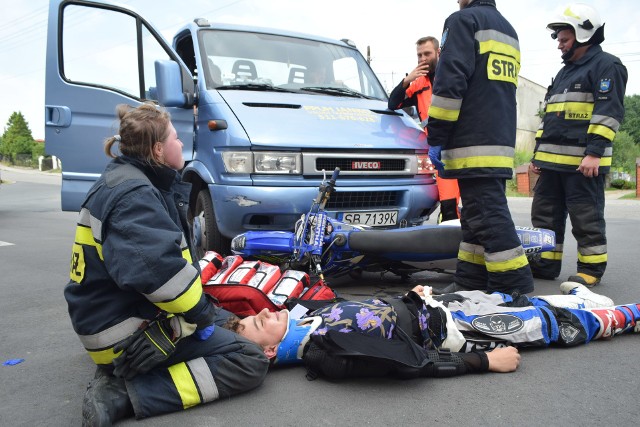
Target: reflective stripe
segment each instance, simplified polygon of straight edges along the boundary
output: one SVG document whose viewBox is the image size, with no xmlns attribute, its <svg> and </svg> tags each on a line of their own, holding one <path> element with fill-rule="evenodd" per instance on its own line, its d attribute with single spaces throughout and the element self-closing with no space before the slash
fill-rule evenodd
<svg viewBox="0 0 640 427">
<path fill-rule="evenodd" d="M 474 264 L 481 265 L 485 265 L 484 253 L 484 249 L 481 245 L 476 245 L 464 242 L 461 242 L 459 247 L 458 258 L 459 260 L 468 262 Z"/>
<path fill-rule="evenodd" d="M 589 115 L 588 119 L 590 120 L 592 116 L 590 116 L 593 111 L 594 106 L 592 103 L 572 102 L 564 102 L 562 103 L 548 103 L 546 109 L 546 113 L 554 112 L 558 112 L 573 113 L 580 114 Z"/>
<path fill-rule="evenodd" d="M 488 272 L 498 273 L 516 270 L 525 266 L 529 264 L 526 256 L 524 254 L 516 258 L 508 261 L 494 262 L 486 262 L 486 267 Z"/>
<path fill-rule="evenodd" d="M 168 370 L 173 382 L 180 397 L 184 409 L 186 409 L 202 403 L 196 384 L 192 376 L 186 363 L 182 362 L 177 364 L 170 366 Z"/>
<path fill-rule="evenodd" d="M 546 162 L 574 166 L 579 166 L 581 163 L 584 156 L 576 157 L 542 152 L 538 151 L 535 155 L 535 160 L 538 160 Z M 605 167 L 611 165 L 611 157 L 602 157 L 600 160 L 600 167 Z"/>
<path fill-rule="evenodd" d="M 456 99 L 433 95 L 431 105 L 429 108 L 429 115 L 434 118 L 449 121 L 457 121 L 462 103 L 462 99 Z"/>
<path fill-rule="evenodd" d="M 556 244 L 556 245 L 553 251 L 549 251 L 543 252 L 540 255 L 542 259 L 552 260 L 555 261 L 562 260 L 563 254 L 563 244 Z"/>
<path fill-rule="evenodd" d="M 102 222 L 97 218 L 91 215 L 90 211 L 86 208 L 82 208 L 79 214 L 79 218 L 78 223 L 91 228 L 93 235 L 94 239 L 98 242 L 102 243 L 101 229 L 102 231 Z"/>
<path fill-rule="evenodd" d="M 515 150 L 513 147 L 501 146 L 473 146 L 444 150 L 441 153 L 443 162 L 446 169 L 460 169 L 476 167 L 495 167 L 514 168 L 514 157 Z"/>
<path fill-rule="evenodd" d="M 102 245 L 96 242 L 92 233 L 91 229 L 79 224 L 76 229 L 75 243 L 82 245 L 88 246 L 95 247 L 96 250 L 101 261 L 104 261 L 102 249 Z"/>
<path fill-rule="evenodd" d="M 483 156 L 481 157 L 474 157 L 462 158 L 451 160 L 442 160 L 445 165 L 445 169 L 450 170 L 456 170 L 470 168 L 480 168 L 484 167 L 499 168 L 514 168 L 514 159 L 511 157 L 487 156 Z"/>
<path fill-rule="evenodd" d="M 591 124 L 597 124 L 601 125 L 606 126 L 616 132 L 619 130 L 620 124 L 617 120 L 613 118 L 608 116 L 598 115 L 593 115 L 591 120 Z"/>
<path fill-rule="evenodd" d="M 92 216 L 89 210 L 85 208 L 82 208 L 79 214 L 78 224 L 76 230 L 75 243 L 87 246 L 95 247 L 101 261 L 104 261 L 101 242 L 102 242 L 101 232 L 102 228 L 102 222 L 98 219 Z"/>
<path fill-rule="evenodd" d="M 521 245 L 512 249 L 493 253 L 485 253 L 486 267 L 488 272 L 503 272 L 515 270 L 527 265 L 528 261 Z"/>
<path fill-rule="evenodd" d="M 187 241 L 183 232 L 182 237 L 181 244 L 182 256 L 189 264 L 193 264 L 193 262 Z"/>
<path fill-rule="evenodd" d="M 134 333 L 146 319 L 135 317 L 131 317 L 98 333 L 89 335 L 78 335 L 84 347 L 89 351 L 104 349 L 112 346 Z"/>
<path fill-rule="evenodd" d="M 185 292 L 192 283 L 194 278 L 198 273 L 197 269 L 190 263 L 185 263 L 182 269 L 161 286 L 153 292 L 145 295 L 148 300 L 154 303 L 173 300 Z"/>
<path fill-rule="evenodd" d="M 512 147 L 497 145 L 493 145 L 491 146 L 474 146 L 443 150 L 441 153 L 442 155 L 442 159 L 452 159 L 469 157 L 490 156 L 496 156 L 513 157 L 515 153 L 515 149 Z"/>
<path fill-rule="evenodd" d="M 520 58 L 519 43 L 517 39 L 495 30 L 482 30 L 475 33 L 475 38 L 479 43 L 479 53 L 482 54 L 489 52 L 493 52 L 508 55 L 516 59 L 519 64 Z"/>
<path fill-rule="evenodd" d="M 578 252 L 583 255 L 596 255 L 603 254 L 607 253 L 607 245 L 597 245 L 599 246 L 583 247 L 578 247 Z"/>
<path fill-rule="evenodd" d="M 157 307 L 165 311 L 172 313 L 179 313 L 188 311 L 197 304 L 202 296 L 202 286 L 199 274 L 196 274 L 193 282 L 187 291 L 182 295 L 172 301 L 164 302 L 153 302 Z"/>
<path fill-rule="evenodd" d="M 113 348 L 108 349 L 99 351 L 88 351 L 91 358 L 95 363 L 99 365 L 104 364 L 111 364 L 115 358 L 119 356 L 123 352 L 114 353 Z"/>
<path fill-rule="evenodd" d="M 213 401 L 219 399 L 219 392 L 213 376 L 209 367 L 204 358 L 199 358 L 187 362 L 187 364 L 200 392 L 203 403 Z"/>
<path fill-rule="evenodd" d="M 593 94 L 589 93 L 579 92 L 569 92 L 565 93 L 557 94 L 551 96 L 547 102 L 547 103 L 551 103 L 570 102 L 593 103 L 594 99 Z"/>
<path fill-rule="evenodd" d="M 550 251 L 546 251 L 541 253 L 541 259 L 551 260 L 556 261 L 561 261 L 563 257 L 563 252 Z"/>
<path fill-rule="evenodd" d="M 426 128 L 428 122 L 428 118 L 426 119 L 421 121 L 419 125 L 424 129 L 425 128 Z"/>
<path fill-rule="evenodd" d="M 182 249 L 182 256 L 190 265 L 193 263 L 192 259 L 191 254 L 188 247 Z"/>
<path fill-rule="evenodd" d="M 611 141 L 615 138 L 616 133 L 612 130 L 606 126 L 598 125 L 591 124 L 588 128 L 587 133 L 599 135 Z"/>
<path fill-rule="evenodd" d="M 584 157 L 585 155 L 585 147 L 564 145 L 553 144 L 547 143 L 543 143 L 539 145 L 538 149 L 539 153 L 540 151 L 558 154 L 565 155 Z M 612 156 L 612 147 L 606 147 L 604 151 L 603 156 Z"/>
<path fill-rule="evenodd" d="M 597 264 L 607 262 L 608 258 L 607 254 L 595 255 L 583 255 L 579 253 L 578 256 L 578 260 L 581 262 L 589 264 Z"/>
<path fill-rule="evenodd" d="M 543 130 L 541 129 L 537 131 L 535 135 L 535 138 L 541 138 L 543 134 Z"/>
</svg>

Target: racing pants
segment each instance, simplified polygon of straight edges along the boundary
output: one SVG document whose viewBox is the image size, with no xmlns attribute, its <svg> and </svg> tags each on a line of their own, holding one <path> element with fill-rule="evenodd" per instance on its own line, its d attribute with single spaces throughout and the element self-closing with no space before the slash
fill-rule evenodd
<svg viewBox="0 0 640 427">
<path fill-rule="evenodd" d="M 147 373 L 135 377 L 125 382 L 137 419 L 144 418 L 185 409 L 200 404 L 231 396 L 254 388 L 260 385 L 266 375 L 269 365 L 268 360 L 259 346 L 216 324 L 214 332 L 207 340 L 200 341 L 191 336 L 183 339 L 177 343 L 175 352 L 163 364 Z"/>
<path fill-rule="evenodd" d="M 531 213 L 531 220 L 534 227 L 552 229 L 556 236 L 556 247 L 554 251 L 543 252 L 540 258 L 532 263 L 532 270 L 536 277 L 554 279 L 560 275 L 567 213 L 571 219 L 572 232 L 577 242 L 578 250 L 577 272 L 587 274 L 600 279 L 605 271 L 607 263 L 607 244 L 604 213 L 605 200 L 604 193 L 605 175 L 587 178 L 580 173 L 559 172 L 543 168 L 536 184 Z"/>
<path fill-rule="evenodd" d="M 534 288 L 533 280 L 529 264 L 514 226 L 508 206 L 505 191 L 506 180 L 502 178 L 467 178 L 458 180 L 463 207 L 461 218 L 462 241 L 459 248 L 457 267 L 454 280 L 457 284 L 467 289 L 497 291 L 511 294 L 516 291 L 522 294 L 532 292 Z"/>
<path fill-rule="evenodd" d="M 552 307 L 544 300 L 533 297 L 520 296 L 515 300 L 509 295 L 501 293 L 486 294 L 478 291 L 462 291 L 455 293 L 464 297 L 464 301 L 452 301 L 448 305 L 455 326 L 466 340 L 464 346 L 459 351 L 489 350 L 504 345 L 515 345 L 519 347 L 545 347 L 552 343 L 566 347 L 585 344 L 598 336 L 600 325 L 595 315 L 589 310 Z"/>
</svg>

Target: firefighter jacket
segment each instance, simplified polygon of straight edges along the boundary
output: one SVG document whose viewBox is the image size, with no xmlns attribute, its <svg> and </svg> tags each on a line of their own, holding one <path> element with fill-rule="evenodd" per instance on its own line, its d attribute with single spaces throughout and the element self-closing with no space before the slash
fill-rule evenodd
<svg viewBox="0 0 640 427">
<path fill-rule="evenodd" d="M 389 97 L 388 105 L 389 109 L 395 110 L 411 106 L 417 107 L 419 117 L 421 121 L 420 126 L 425 128 L 427 122 L 429 109 L 431 103 L 432 93 L 432 85 L 428 76 L 420 76 L 409 84 L 405 90 L 402 80 L 392 91 Z"/>
<path fill-rule="evenodd" d="M 179 180 L 177 172 L 165 167 L 153 167 L 138 160 L 122 156 L 109 164 L 102 175 L 88 193 L 80 211 L 73 247 L 69 281 L 64 291 L 72 324 L 83 345 L 97 364 L 109 364 L 115 357 L 113 346 L 134 332 L 146 321 L 154 319 L 159 313 L 183 313 L 186 321 L 202 327 L 212 324 L 216 309 L 203 294 L 199 269 L 192 259 L 186 215 L 190 185 Z"/>
<path fill-rule="evenodd" d="M 476 0 L 464 9 L 454 13 L 445 21 L 441 44 L 441 53 L 434 81 L 433 94 L 428 123 L 429 146 L 442 146 L 442 160 L 445 166 L 442 176 L 448 178 L 490 177 L 512 179 L 516 129 L 516 91 L 520 60 L 518 36 L 510 23 L 497 11 L 494 0 Z"/>
<path fill-rule="evenodd" d="M 574 62 L 567 62 L 554 79 L 545 97 L 545 114 L 538 130 L 534 158 L 534 164 L 539 167 L 564 172 L 579 173 L 577 169 L 585 155 L 592 155 L 600 158 L 599 174 L 607 174 L 611 165 L 613 140 L 624 116 L 624 98 L 627 79 L 627 70 L 618 58 L 603 51 L 599 44 L 590 47 L 582 58 Z"/>
</svg>

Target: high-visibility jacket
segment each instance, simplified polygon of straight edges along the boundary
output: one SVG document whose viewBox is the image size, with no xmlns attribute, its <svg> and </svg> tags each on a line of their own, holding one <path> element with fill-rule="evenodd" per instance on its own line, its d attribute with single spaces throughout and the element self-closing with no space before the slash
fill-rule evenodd
<svg viewBox="0 0 640 427">
<path fill-rule="evenodd" d="M 600 158 L 599 174 L 608 174 L 612 161 L 613 140 L 624 116 L 624 98 L 627 79 L 627 70 L 618 58 L 603 51 L 599 44 L 590 47 L 582 58 L 574 62 L 567 62 L 554 79 L 545 97 L 545 114 L 537 133 L 534 164 L 540 167 L 558 171 L 579 173 L 577 169 L 585 155 L 593 155 Z"/>
<path fill-rule="evenodd" d="M 442 147 L 442 160 L 445 166 L 442 176 L 457 178 L 481 177 L 512 178 L 514 162 L 516 127 L 516 93 L 518 74 L 520 67 L 520 53 L 517 33 L 509 23 L 497 10 L 493 0 L 475 1 L 465 8 L 452 14 L 445 22 L 441 43 L 441 53 L 434 81 L 433 94 L 428 123 L 429 145 Z"/>
<path fill-rule="evenodd" d="M 117 356 L 112 347 L 138 329 L 144 321 L 152 320 L 160 313 L 183 313 L 187 322 L 205 326 L 212 323 L 216 310 L 203 293 L 199 269 L 192 259 L 186 214 L 191 184 L 181 182 L 176 172 L 166 167 L 151 167 L 140 161 L 122 156 L 109 164 L 102 175 L 89 192 L 81 208 L 74 241 L 70 269 L 70 280 L 64 291 L 72 324 L 82 343 L 96 364 L 109 364 Z"/>
<path fill-rule="evenodd" d="M 428 76 L 420 76 L 409 84 L 409 86 L 405 89 L 402 81 L 394 88 L 390 94 L 388 104 L 389 109 L 395 110 L 411 106 L 417 107 L 419 117 L 421 121 L 420 126 L 425 128 L 429 114 L 429 109 L 432 97 L 432 84 Z"/>
</svg>

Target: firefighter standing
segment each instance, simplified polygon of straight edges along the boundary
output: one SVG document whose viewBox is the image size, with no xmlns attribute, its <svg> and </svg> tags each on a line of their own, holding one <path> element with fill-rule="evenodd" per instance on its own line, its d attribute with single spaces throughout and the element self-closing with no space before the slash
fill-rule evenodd
<svg viewBox="0 0 640 427">
<path fill-rule="evenodd" d="M 436 74 L 428 124 L 429 144 L 441 151 L 443 165 L 442 177 L 457 178 L 463 205 L 461 220 L 463 238 L 459 248 L 457 268 L 453 285 L 446 290 L 468 289 L 528 293 L 534 289 L 530 267 L 514 226 L 506 199 L 506 179 L 511 179 L 513 174 L 516 126 L 516 92 L 520 58 L 518 36 L 510 24 L 497 10 L 494 0 L 459 0 L 460 10 L 446 19 L 441 40 L 441 53 Z"/>
<path fill-rule="evenodd" d="M 388 104 L 388 108 L 394 110 L 411 106 L 416 106 L 421 122 L 420 126 L 426 129 L 429 108 L 432 96 L 432 83 L 435 73 L 440 52 L 438 40 L 431 36 L 421 37 L 416 43 L 418 64 L 390 93 Z M 459 219 L 460 215 L 459 207 L 460 203 L 460 195 L 457 180 L 440 178 L 440 174 L 436 174 L 436 178 L 440 205 L 440 214 L 437 222 Z"/>
<path fill-rule="evenodd" d="M 583 4 L 573 4 L 564 8 L 558 18 L 547 26 L 558 43 L 565 64 L 553 81 L 545 97 L 545 114 L 536 136 L 537 140 L 531 170 L 539 175 L 532 206 L 531 217 L 533 226 L 550 228 L 556 233 L 556 250 L 543 254 L 540 259 L 532 263 L 532 270 L 535 277 L 554 280 L 560 273 L 567 213 L 571 219 L 572 231 L 578 246 L 577 274 L 568 279 L 591 287 L 599 283 L 607 266 L 607 241 L 605 231 L 604 206 L 605 175 L 609 172 L 612 157 L 613 141 L 624 115 L 624 97 L 628 71 L 618 58 L 603 51 L 600 45 L 604 39 L 604 25 L 595 9 Z"/>
</svg>

